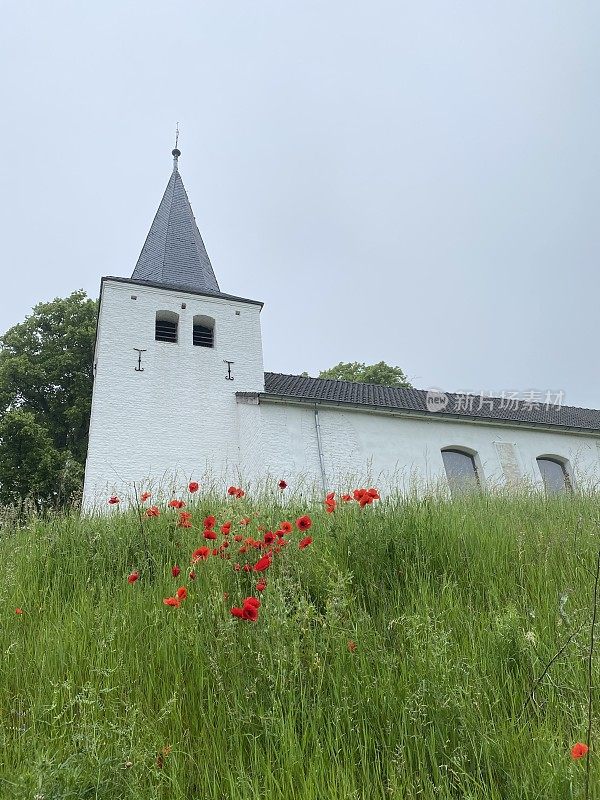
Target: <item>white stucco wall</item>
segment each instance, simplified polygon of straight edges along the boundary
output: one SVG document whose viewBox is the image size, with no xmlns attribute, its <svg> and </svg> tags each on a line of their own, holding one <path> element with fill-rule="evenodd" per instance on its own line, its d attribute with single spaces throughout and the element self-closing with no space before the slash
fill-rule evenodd
<svg viewBox="0 0 600 800">
<path fill-rule="evenodd" d="M 264 387 L 259 305 L 114 281 L 104 280 L 100 307 L 95 362 L 95 376 L 83 506 L 103 505 L 109 493 L 127 494 L 133 483 L 148 485 L 210 474 L 214 479 L 233 480 L 239 468 L 236 391 L 262 391 Z M 178 343 L 155 342 L 155 313 L 162 310 L 179 313 Z M 215 319 L 215 343 L 213 348 L 194 346 L 191 338 L 194 315 L 204 315 Z M 146 349 L 142 356 L 143 373 L 136 371 L 138 355 L 134 348 Z M 223 360 L 232 361 L 233 381 L 226 380 L 227 367 Z"/>
<path fill-rule="evenodd" d="M 294 492 L 313 493 L 375 485 L 385 492 L 424 492 L 448 487 L 440 450 L 452 446 L 473 452 L 484 487 L 493 488 L 520 481 L 543 487 L 536 458 L 545 454 L 566 459 L 576 487 L 594 487 L 600 479 L 600 437 L 572 432 L 484 422 L 454 421 L 435 413 L 423 419 L 395 413 L 356 410 L 322 404 L 318 406 L 325 478 L 323 482 L 313 405 L 270 402 L 256 396 L 264 387 L 259 306 L 242 301 L 207 297 L 106 279 L 103 284 L 96 351 L 96 368 L 83 506 L 105 508 L 107 497 L 114 492 L 126 500 L 134 486 L 168 491 L 172 483 L 180 490 L 190 478 L 222 488 L 230 482 L 250 488 L 284 478 Z M 155 315 L 160 310 L 179 313 L 179 338 L 176 344 L 155 341 Z M 215 318 L 215 348 L 194 347 L 192 341 L 192 321 L 195 314 Z M 228 369 L 223 360 L 233 361 L 233 381 L 224 380 Z M 133 348 L 141 348 L 143 372 L 136 371 L 137 354 Z M 253 393 L 236 399 L 236 392 Z"/>
<path fill-rule="evenodd" d="M 590 435 L 509 425 L 449 420 L 434 414 L 423 420 L 387 413 L 376 413 L 318 404 L 325 482 L 328 489 L 348 490 L 358 486 L 375 485 L 387 492 L 421 492 L 439 489 L 445 491 L 447 483 L 441 452 L 445 448 L 459 448 L 474 453 L 479 474 L 485 488 L 494 489 L 521 482 L 542 488 L 543 484 L 536 459 L 543 455 L 564 458 L 577 488 L 595 487 L 600 480 L 600 437 Z M 282 477 L 301 488 L 323 490 L 314 411 L 310 406 L 262 401 L 259 407 L 264 469 L 275 477 Z M 255 414 L 257 407 L 240 403 L 240 427 L 244 426 L 243 417 Z"/>
</svg>

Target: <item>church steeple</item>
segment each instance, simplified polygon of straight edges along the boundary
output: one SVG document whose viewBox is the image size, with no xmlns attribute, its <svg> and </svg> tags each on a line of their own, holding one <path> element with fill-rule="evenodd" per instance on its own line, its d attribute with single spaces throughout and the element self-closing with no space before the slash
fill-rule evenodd
<svg viewBox="0 0 600 800">
<path fill-rule="evenodd" d="M 132 275 L 133 280 L 146 280 L 172 287 L 185 288 L 200 292 L 221 292 L 203 241 L 197 226 L 191 206 L 178 169 L 178 160 L 181 153 L 177 147 L 172 151 L 173 159 L 173 171 Z"/>
</svg>

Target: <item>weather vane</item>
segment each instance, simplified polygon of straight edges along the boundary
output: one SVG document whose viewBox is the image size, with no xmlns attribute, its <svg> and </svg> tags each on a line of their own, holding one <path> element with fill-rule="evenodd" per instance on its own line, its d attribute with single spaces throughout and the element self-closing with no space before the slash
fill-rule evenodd
<svg viewBox="0 0 600 800">
<path fill-rule="evenodd" d="M 179 124 L 177 121 L 176 125 L 175 146 L 172 152 L 173 158 L 173 170 L 175 171 L 177 170 L 178 158 L 181 154 L 180 150 L 178 149 L 179 129 Z"/>
</svg>

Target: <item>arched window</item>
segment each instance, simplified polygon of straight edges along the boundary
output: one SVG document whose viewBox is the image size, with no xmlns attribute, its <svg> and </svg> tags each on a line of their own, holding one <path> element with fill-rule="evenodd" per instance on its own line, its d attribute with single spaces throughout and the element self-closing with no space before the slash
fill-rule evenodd
<svg viewBox="0 0 600 800">
<path fill-rule="evenodd" d="M 452 496 L 457 496 L 466 493 L 479 490 L 481 486 L 474 455 L 476 454 L 455 448 L 448 448 L 441 451 L 443 461 L 448 481 L 449 486 Z"/>
<path fill-rule="evenodd" d="M 567 467 L 568 462 L 556 456 L 541 456 L 537 458 L 537 462 L 544 484 L 545 489 L 547 494 L 557 494 L 566 492 L 572 490 L 572 482 Z"/>
<path fill-rule="evenodd" d="M 195 315 L 193 319 L 193 346 L 212 347 L 214 346 L 214 336 L 215 320 L 210 317 L 202 315 Z"/>
<path fill-rule="evenodd" d="M 156 312 L 155 331 L 155 341 L 177 343 L 178 337 L 178 324 L 179 316 L 174 312 L 162 310 Z"/>
</svg>

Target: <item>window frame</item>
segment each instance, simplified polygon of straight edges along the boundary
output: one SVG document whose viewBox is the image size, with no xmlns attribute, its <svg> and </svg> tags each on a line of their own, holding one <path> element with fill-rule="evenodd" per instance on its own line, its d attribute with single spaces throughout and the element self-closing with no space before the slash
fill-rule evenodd
<svg viewBox="0 0 600 800">
<path fill-rule="evenodd" d="M 164 309 L 156 311 L 155 316 L 154 336 L 155 342 L 174 344 L 178 344 L 179 340 L 179 315 L 175 312 Z M 159 331 L 158 328 L 161 323 L 165 323 L 169 325 L 174 325 L 174 338 L 158 338 Z"/>
<path fill-rule="evenodd" d="M 482 491 L 484 487 L 483 474 L 477 451 L 470 448 L 456 445 L 442 447 L 440 452 L 445 472 L 446 480 L 452 499 L 472 493 L 478 493 Z M 453 475 L 449 474 L 448 466 L 444 457 L 445 453 L 455 454 L 464 457 L 472 467 L 472 475 L 468 476 L 473 479 L 472 485 L 461 485 L 461 476 L 457 474 Z"/>
<path fill-rule="evenodd" d="M 215 334 L 216 324 L 214 318 L 203 314 L 194 314 L 192 322 L 192 343 L 194 347 L 202 347 L 208 349 L 215 349 Z M 203 332 L 210 332 L 211 334 L 210 344 L 196 341 L 196 330 L 199 328 L 203 328 Z"/>
<path fill-rule="evenodd" d="M 554 454 L 543 454 L 536 457 L 536 463 L 544 488 L 546 495 L 552 495 L 571 494 L 574 490 L 574 482 L 569 460 L 561 456 Z M 540 465 L 540 462 L 553 464 L 561 468 L 563 479 L 563 488 L 557 489 L 549 486 L 549 482 Z"/>
</svg>

